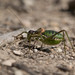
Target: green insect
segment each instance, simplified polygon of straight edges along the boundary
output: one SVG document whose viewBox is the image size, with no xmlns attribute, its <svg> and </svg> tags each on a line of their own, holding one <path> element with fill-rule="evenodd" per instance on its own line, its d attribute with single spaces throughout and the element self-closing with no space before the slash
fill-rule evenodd
<svg viewBox="0 0 75 75">
<path fill-rule="evenodd" d="M 63 41 L 64 43 L 64 50 L 65 48 L 65 40 L 64 42 L 65 38 L 64 39 L 65 35 L 67 36 L 68 40 L 69 41 L 71 46 L 74 52 L 74 49 L 70 40 L 66 31 L 64 30 L 62 30 L 58 32 L 51 30 L 45 30 L 42 28 L 40 28 L 35 31 L 31 30 L 27 32 L 22 32 L 20 35 L 23 33 L 26 33 L 27 34 L 27 38 L 28 42 L 31 42 L 33 38 L 35 42 L 35 40 L 40 40 L 43 44 L 52 45 L 56 45 Z M 61 34 L 62 33 L 64 34 Z M 65 52 L 66 54 L 66 51 Z"/>
<path fill-rule="evenodd" d="M 46 30 L 42 28 L 40 28 L 35 31 L 33 30 L 27 31 L 29 32 L 25 31 L 23 32 L 17 36 L 16 35 L 16 39 L 17 37 L 22 35 L 24 33 L 28 34 L 27 35 L 27 39 L 29 43 L 33 40 L 35 41 L 40 40 L 43 44 L 52 45 L 56 45 L 63 41 L 64 43 L 64 50 L 65 48 L 65 40 L 64 42 L 65 38 L 65 34 L 67 36 L 68 40 L 69 41 L 71 46 L 74 52 L 74 47 L 73 47 L 68 35 L 69 34 L 65 31 L 67 30 L 62 30 L 58 32 L 51 30 Z M 11 12 L 11 13 L 14 12 L 13 13 L 18 19 L 21 23 L 23 25 L 25 25 L 21 22 L 23 21 L 16 15 L 17 14 L 10 9 L 7 10 Z M 61 35 L 61 33 L 62 33 L 62 34 Z"/>
</svg>

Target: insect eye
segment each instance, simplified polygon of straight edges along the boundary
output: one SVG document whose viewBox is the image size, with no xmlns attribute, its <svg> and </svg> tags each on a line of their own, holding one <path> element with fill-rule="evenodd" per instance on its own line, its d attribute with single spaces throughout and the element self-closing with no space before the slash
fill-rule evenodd
<svg viewBox="0 0 75 75">
<path fill-rule="evenodd" d="M 34 34 L 34 32 L 35 31 L 31 30 L 27 33 L 32 34 Z"/>
</svg>

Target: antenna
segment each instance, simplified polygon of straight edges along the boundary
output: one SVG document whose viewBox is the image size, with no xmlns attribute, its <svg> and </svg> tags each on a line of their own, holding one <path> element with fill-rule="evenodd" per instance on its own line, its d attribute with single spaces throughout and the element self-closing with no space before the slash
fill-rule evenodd
<svg viewBox="0 0 75 75">
<path fill-rule="evenodd" d="M 13 15 L 13 13 L 24 27 L 25 27 L 25 26 L 21 18 L 17 15 L 15 11 L 14 11 L 10 8 L 6 9 Z"/>
</svg>

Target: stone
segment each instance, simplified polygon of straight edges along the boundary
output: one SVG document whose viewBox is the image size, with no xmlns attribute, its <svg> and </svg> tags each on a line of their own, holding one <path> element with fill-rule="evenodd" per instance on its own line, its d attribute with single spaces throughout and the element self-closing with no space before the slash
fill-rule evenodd
<svg viewBox="0 0 75 75">
<path fill-rule="evenodd" d="M 62 52 L 62 49 L 61 48 L 57 48 L 57 52 Z"/>
<path fill-rule="evenodd" d="M 14 50 L 13 52 L 14 54 L 20 56 L 24 54 L 19 50 L 19 51 Z"/>
<path fill-rule="evenodd" d="M 16 70 L 15 73 L 15 75 L 23 75 L 23 72 L 19 70 Z"/>
<path fill-rule="evenodd" d="M 2 62 L 2 64 L 8 66 L 13 66 L 11 65 L 17 61 L 13 59 L 8 59 L 10 60 L 6 60 Z"/>
<path fill-rule="evenodd" d="M 37 52 L 39 50 L 35 49 L 34 48 L 34 52 Z"/>
</svg>

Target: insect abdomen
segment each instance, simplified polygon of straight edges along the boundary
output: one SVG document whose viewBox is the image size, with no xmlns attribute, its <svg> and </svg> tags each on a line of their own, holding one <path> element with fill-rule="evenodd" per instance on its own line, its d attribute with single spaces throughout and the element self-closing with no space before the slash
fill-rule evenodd
<svg viewBox="0 0 75 75">
<path fill-rule="evenodd" d="M 63 35 L 59 33 L 55 31 L 51 30 L 47 30 L 41 34 L 44 35 L 48 37 L 49 37 L 55 34 L 56 34 L 56 35 L 53 37 L 60 39 L 64 38 L 63 37 Z M 58 33 L 57 35 L 56 33 L 57 33 Z"/>
<path fill-rule="evenodd" d="M 41 41 L 45 44 L 50 45 L 55 45 L 59 44 L 62 40 L 52 40 L 48 38 L 45 38 L 40 40 Z"/>
</svg>

